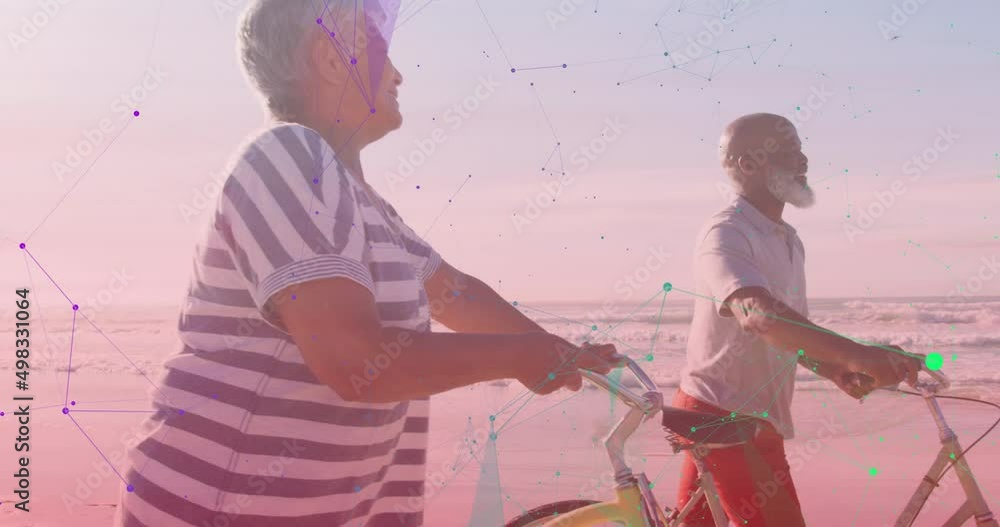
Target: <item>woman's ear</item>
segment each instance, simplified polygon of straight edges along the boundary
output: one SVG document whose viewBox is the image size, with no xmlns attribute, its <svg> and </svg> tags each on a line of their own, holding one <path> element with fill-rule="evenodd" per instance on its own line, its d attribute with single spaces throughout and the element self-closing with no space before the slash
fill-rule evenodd
<svg viewBox="0 0 1000 527">
<path fill-rule="evenodd" d="M 322 79 L 331 84 L 339 86 L 349 79 L 349 65 L 344 62 L 345 58 L 335 47 L 334 38 L 324 31 L 315 31 L 309 43 L 309 60 L 306 66 L 314 72 Z"/>
</svg>

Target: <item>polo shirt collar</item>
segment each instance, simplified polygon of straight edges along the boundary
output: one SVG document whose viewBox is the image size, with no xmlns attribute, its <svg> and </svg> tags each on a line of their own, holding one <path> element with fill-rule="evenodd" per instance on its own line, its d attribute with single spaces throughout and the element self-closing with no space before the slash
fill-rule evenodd
<svg viewBox="0 0 1000 527">
<path fill-rule="evenodd" d="M 796 235 L 796 230 L 791 225 L 783 221 L 776 222 L 769 218 L 756 208 L 751 202 L 741 195 L 737 195 L 733 201 L 733 204 L 740 213 L 758 230 L 763 233 L 775 233 L 786 232 L 791 235 Z"/>
</svg>

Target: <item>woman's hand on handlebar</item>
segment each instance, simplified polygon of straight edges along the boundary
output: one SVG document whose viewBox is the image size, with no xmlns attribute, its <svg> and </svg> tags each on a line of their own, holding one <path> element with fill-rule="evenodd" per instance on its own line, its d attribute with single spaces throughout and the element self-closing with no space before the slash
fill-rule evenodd
<svg viewBox="0 0 1000 527">
<path fill-rule="evenodd" d="M 553 334 L 542 332 L 522 334 L 519 353 L 515 360 L 516 379 L 533 392 L 542 395 L 548 394 L 565 387 L 573 391 L 579 390 L 582 385 L 582 378 L 578 370 L 583 369 L 605 374 L 622 365 L 623 358 L 612 344 L 596 345 L 587 343 L 581 346 L 576 346 Z"/>
</svg>

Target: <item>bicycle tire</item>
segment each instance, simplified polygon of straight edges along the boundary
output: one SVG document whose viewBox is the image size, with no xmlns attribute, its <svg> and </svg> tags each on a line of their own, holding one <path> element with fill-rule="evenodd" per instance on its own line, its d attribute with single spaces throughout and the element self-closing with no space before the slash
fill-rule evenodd
<svg viewBox="0 0 1000 527">
<path fill-rule="evenodd" d="M 543 520 L 547 521 L 552 519 L 556 516 L 568 513 L 583 507 L 598 503 L 597 501 L 589 500 L 568 500 L 564 501 L 556 502 L 537 507 L 511 520 L 505 524 L 505 527 L 528 527 Z"/>
</svg>

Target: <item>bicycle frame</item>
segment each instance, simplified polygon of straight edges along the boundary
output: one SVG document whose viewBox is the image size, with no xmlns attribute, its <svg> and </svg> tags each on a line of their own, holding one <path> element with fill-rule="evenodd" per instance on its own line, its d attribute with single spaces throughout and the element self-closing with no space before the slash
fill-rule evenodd
<svg viewBox="0 0 1000 527">
<path fill-rule="evenodd" d="M 631 408 L 616 425 L 604 442 L 616 476 L 615 500 L 585 506 L 545 522 L 543 527 L 589 527 L 609 522 L 618 522 L 630 527 L 678 527 L 699 502 L 702 497 L 706 498 L 714 523 L 719 526 L 728 526 L 728 521 L 717 494 L 711 472 L 707 470 L 699 455 L 693 455 L 699 474 L 699 484 L 696 492 L 682 509 L 675 510 L 668 518 L 658 505 L 645 474 L 633 474 L 624 459 L 624 443 L 646 419 L 651 418 L 661 411 L 663 398 L 653 382 L 633 360 L 627 359 L 626 364 L 647 391 L 640 395 L 602 375 L 587 371 L 581 371 L 585 378 L 613 394 Z M 913 386 L 923 397 L 937 425 L 942 446 L 936 459 L 895 523 L 895 527 L 909 527 L 931 494 L 949 464 L 954 463 L 957 476 L 966 495 L 966 500 L 942 527 L 959 527 L 970 519 L 975 519 L 977 527 L 1000 527 L 990 510 L 964 456 L 956 435 L 947 424 L 936 398 L 937 392 L 950 386 L 944 374 L 924 368 L 925 372 L 936 382 L 918 382 Z"/>
<path fill-rule="evenodd" d="M 1000 527 L 990 510 L 978 486 L 965 457 L 960 457 L 962 450 L 956 435 L 948 425 L 938 404 L 935 394 L 940 390 L 948 387 L 948 380 L 938 372 L 925 370 L 938 382 L 934 383 L 918 383 L 914 387 L 920 392 L 928 406 L 938 428 L 942 446 L 936 459 L 906 506 L 896 521 L 895 527 L 909 527 L 927 500 L 950 463 L 954 460 L 956 474 L 967 499 L 952 516 L 944 523 L 942 527 L 958 527 L 973 517 L 978 527 Z"/>
</svg>

